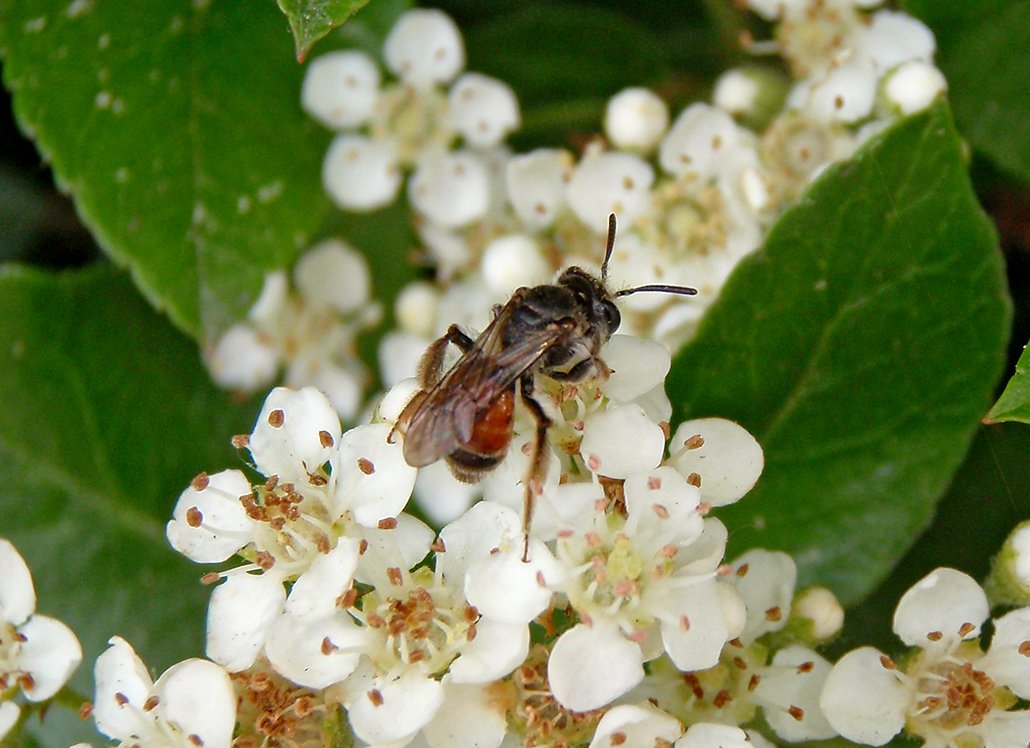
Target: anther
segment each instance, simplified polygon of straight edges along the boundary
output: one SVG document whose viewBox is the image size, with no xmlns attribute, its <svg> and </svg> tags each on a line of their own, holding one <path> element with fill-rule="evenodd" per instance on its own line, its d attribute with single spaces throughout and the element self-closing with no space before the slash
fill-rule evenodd
<svg viewBox="0 0 1030 748">
<path fill-rule="evenodd" d="M 209 484 L 209 477 L 206 472 L 202 472 L 194 477 L 191 483 L 191 487 L 196 491 L 200 492 L 207 488 Z"/>
<path fill-rule="evenodd" d="M 378 520 L 380 521 L 377 524 L 378 529 L 385 530 L 391 530 L 396 528 L 398 523 L 397 519 L 393 517 L 389 517 Z"/>
<path fill-rule="evenodd" d="M 400 586 L 403 582 L 403 575 L 402 570 L 398 567 L 389 567 L 387 570 L 387 575 L 390 582 L 396 586 Z"/>
<path fill-rule="evenodd" d="M 797 721 L 802 721 L 804 717 L 804 712 L 802 708 L 791 705 L 787 710 L 788 714 L 792 717 Z"/>
<path fill-rule="evenodd" d="M 697 449 L 703 446 L 705 442 L 704 438 L 699 434 L 695 434 L 685 440 L 684 445 L 688 450 L 692 450 Z"/>
<path fill-rule="evenodd" d="M 324 430 L 320 430 L 318 435 L 320 443 L 324 448 L 331 448 L 334 444 L 334 440 L 332 436 L 329 432 Z"/>
<path fill-rule="evenodd" d="M 737 568 L 736 575 L 739 577 L 744 577 L 749 572 L 749 566 L 746 562 Z"/>
<path fill-rule="evenodd" d="M 195 528 L 200 527 L 203 521 L 203 515 L 197 506 L 191 506 L 186 513 L 186 521 L 189 526 Z"/>
<path fill-rule="evenodd" d="M 375 473 L 375 467 L 373 462 L 367 458 L 362 457 L 357 459 L 357 466 L 362 473 L 366 475 L 371 475 Z"/>
<path fill-rule="evenodd" d="M 695 472 L 691 472 L 686 478 L 686 482 L 690 485 L 696 488 L 701 488 L 701 475 Z"/>
<path fill-rule="evenodd" d="M 765 611 L 765 617 L 767 621 L 774 622 L 778 622 L 782 620 L 782 611 L 779 606 L 775 606 Z"/>
<path fill-rule="evenodd" d="M 281 409 L 277 409 L 270 412 L 268 418 L 268 423 L 274 428 L 280 428 L 283 426 L 285 419 L 285 414 Z"/>
<path fill-rule="evenodd" d="M 940 641 L 943 637 L 943 633 L 939 631 L 932 631 L 927 634 L 927 639 L 932 642 Z"/>
<path fill-rule="evenodd" d="M 320 649 L 322 654 L 327 656 L 332 653 L 338 650 L 340 648 L 332 642 L 329 637 L 324 637 L 321 643 Z"/>
<path fill-rule="evenodd" d="M 371 689 L 367 694 L 369 698 L 373 705 L 377 707 L 382 706 L 384 699 L 382 693 L 377 689 Z"/>
<path fill-rule="evenodd" d="M 152 695 L 147 698 L 143 705 L 143 711 L 147 712 L 151 711 L 156 708 L 160 701 L 156 695 Z"/>
</svg>

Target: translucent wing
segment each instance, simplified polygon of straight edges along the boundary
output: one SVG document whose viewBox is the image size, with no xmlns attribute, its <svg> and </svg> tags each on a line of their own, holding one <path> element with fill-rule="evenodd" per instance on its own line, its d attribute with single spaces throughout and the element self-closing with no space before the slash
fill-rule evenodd
<svg viewBox="0 0 1030 748">
<path fill-rule="evenodd" d="M 564 341 L 568 334 L 565 328 L 557 323 L 528 334 L 509 347 L 502 347 L 502 332 L 514 306 L 510 301 L 474 343 L 461 357 L 434 388 L 427 393 L 408 423 L 404 443 L 404 457 L 411 466 L 420 467 L 441 459 L 469 440 L 477 420 L 501 394 L 512 387 L 519 376 L 531 368 L 551 347 Z"/>
</svg>

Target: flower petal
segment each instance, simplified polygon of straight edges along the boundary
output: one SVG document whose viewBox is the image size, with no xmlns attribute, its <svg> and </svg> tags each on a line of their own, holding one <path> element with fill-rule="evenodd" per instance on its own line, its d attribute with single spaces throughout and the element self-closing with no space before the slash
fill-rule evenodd
<svg viewBox="0 0 1030 748">
<path fill-rule="evenodd" d="M 254 523 L 247 515 L 239 499 L 251 493 L 252 487 L 246 476 L 239 470 L 226 470 L 208 477 L 202 488 L 195 487 L 196 482 L 181 493 L 173 512 L 173 519 L 166 524 L 166 536 L 173 548 L 197 563 L 213 563 L 224 561 L 250 542 L 254 534 Z"/>
<path fill-rule="evenodd" d="M 682 725 L 677 719 L 646 702 L 638 705 L 624 704 L 613 707 L 606 712 L 599 722 L 589 748 L 606 748 L 617 745 L 623 748 L 652 748 L 657 745 L 670 744 L 683 733 Z"/>
<path fill-rule="evenodd" d="M 433 718 L 443 702 L 444 696 L 442 684 L 413 670 L 408 670 L 401 677 L 391 681 L 374 680 L 372 689 L 356 698 L 347 708 L 351 726 L 357 736 L 372 745 L 402 740 L 412 737 Z"/>
<path fill-rule="evenodd" d="M 684 671 L 699 670 L 714 666 L 718 662 L 723 646 L 730 637 L 730 629 L 724 609 L 724 597 L 720 590 L 721 583 L 709 579 L 692 586 L 667 600 L 664 610 L 657 612 L 661 619 L 661 632 L 666 651 L 679 669 Z"/>
<path fill-rule="evenodd" d="M 752 748 L 745 732 L 739 728 L 734 726 L 710 723 L 697 723 L 690 726 L 685 734 L 675 744 L 675 748 L 711 748 L 716 745 L 720 748 Z"/>
<path fill-rule="evenodd" d="M 281 615 L 286 595 L 281 579 L 274 574 L 267 573 L 259 575 L 241 574 L 232 575 L 212 593 L 208 611 L 207 622 L 206 653 L 209 658 L 222 665 L 230 672 L 237 672 L 251 666 L 264 643 L 268 627 Z"/>
<path fill-rule="evenodd" d="M 359 558 L 359 541 L 354 538 L 344 537 L 339 539 L 336 546 L 327 554 L 319 554 L 304 573 L 295 582 L 285 603 L 286 612 L 299 618 L 315 619 L 330 616 L 338 611 L 336 603 L 338 597 L 350 589 Z"/>
<path fill-rule="evenodd" d="M 160 699 L 158 708 L 163 718 L 179 726 L 193 744 L 211 748 L 230 748 L 236 717 L 236 699 L 230 679 L 225 670 L 214 663 L 202 659 L 194 658 L 172 665 L 154 684 L 153 693 Z"/>
<path fill-rule="evenodd" d="M 136 710 L 141 709 L 149 696 L 152 682 L 145 666 L 128 642 L 117 636 L 109 640 L 109 648 L 98 657 L 94 665 L 95 691 L 93 717 L 100 732 L 116 740 L 127 740 L 137 732 L 139 725 Z"/>
<path fill-rule="evenodd" d="M 933 647 L 943 647 L 959 639 L 970 639 L 979 636 L 980 625 L 989 616 L 989 606 L 985 593 L 977 582 L 967 574 L 948 568 L 938 568 L 911 587 L 901 598 L 894 615 L 893 630 L 908 646 Z M 942 635 L 936 642 L 928 640 L 928 635 L 938 632 Z M 967 624 L 972 627 L 961 634 Z"/>
<path fill-rule="evenodd" d="M 639 645 L 623 636 L 615 625 L 607 622 L 599 622 L 591 626 L 581 623 L 563 633 L 554 645 L 548 661 L 548 678 L 552 694 L 561 705 L 572 711 L 587 711 L 604 706 L 636 686 L 643 679 L 642 656 Z"/>
<path fill-rule="evenodd" d="M 52 697 L 63 687 L 82 660 L 82 648 L 74 632 L 61 621 L 47 616 L 35 615 L 18 631 L 25 638 L 19 654 L 19 667 L 32 675 L 33 686 L 24 689 L 26 697 L 32 701 L 41 701 Z"/>
<path fill-rule="evenodd" d="M 365 641 L 364 631 L 343 613 L 322 619 L 304 619 L 289 615 L 282 616 L 273 623 L 269 630 L 265 648 L 266 655 L 277 672 L 299 685 L 317 689 L 324 688 L 344 680 L 353 672 L 358 663 L 361 647 Z"/>
<path fill-rule="evenodd" d="M 510 696 L 507 692 L 509 685 L 501 682 L 484 685 L 472 685 L 458 684 L 445 677 L 443 682 L 444 692 L 444 701 L 434 717 L 424 728 L 423 733 L 431 748 L 496 748 L 501 745 L 507 729 L 505 703 Z"/>
<path fill-rule="evenodd" d="M 1030 652 L 1026 652 L 1027 643 L 1030 639 L 1030 607 L 1014 610 L 994 621 L 995 632 L 988 652 L 977 664 L 977 668 L 989 674 L 996 682 L 1009 688 L 1022 699 L 1030 699 Z"/>
<path fill-rule="evenodd" d="M 670 461 L 685 477 L 695 472 L 701 478 L 700 487 L 702 500 L 715 506 L 730 504 L 744 496 L 756 483 L 764 466 L 764 457 L 761 447 L 752 435 L 736 423 L 720 418 L 703 418 L 685 422 L 678 427 L 670 443 L 671 456 Z"/>
<path fill-rule="evenodd" d="M 502 678 L 510 673 L 525 660 L 529 649 L 530 638 L 528 625 L 504 623 L 487 618 L 481 618 L 476 625 L 476 637 L 462 649 L 460 654 L 450 665 L 449 670 L 453 683 L 483 684 Z"/>
<path fill-rule="evenodd" d="M 20 708 L 16 703 L 9 701 L 0 702 L 0 740 L 2 740 L 18 720 L 20 713 Z"/>
<path fill-rule="evenodd" d="M 617 334 L 612 336 L 608 343 L 603 347 L 601 355 L 612 371 L 611 375 L 601 385 L 602 392 L 611 399 L 626 402 L 632 401 L 663 383 L 671 367 L 671 354 L 665 346 L 647 339 L 625 334 Z"/>
<path fill-rule="evenodd" d="M 736 573 L 728 578 L 733 581 L 747 608 L 747 623 L 739 638 L 746 646 L 765 633 L 782 629 L 787 624 L 797 578 L 797 568 L 793 558 L 785 553 L 757 548 L 750 550 L 735 560 L 732 565 Z"/>
<path fill-rule="evenodd" d="M 851 741 L 876 746 L 883 745 L 892 739 L 904 727 L 905 715 L 913 694 L 881 663 L 882 653 L 871 647 L 862 647 L 846 654 L 834 666 L 827 677 L 820 700 L 820 706 L 829 723 L 842 736 Z"/>
<path fill-rule="evenodd" d="M 819 699 L 827 676 L 831 669 L 830 663 L 816 652 L 800 645 L 791 645 L 777 652 L 770 667 L 762 669 L 760 681 L 753 691 L 756 700 L 763 708 L 766 719 L 779 737 L 789 742 L 827 739 L 837 736 L 836 732 L 826 719 L 819 706 Z"/>
<path fill-rule="evenodd" d="M 5 571 L 0 577 L 0 623 L 9 623 L 17 627 L 28 619 L 35 610 L 36 598 L 30 570 L 25 562 L 12 543 L 4 539 L 0 539 L 0 567 Z"/>
<path fill-rule="evenodd" d="M 592 472 L 614 478 L 624 478 L 634 473 L 656 468 L 661 460 L 665 445 L 665 436 L 660 426 L 649 419 L 640 406 L 633 404 L 619 404 L 586 419 L 580 450 Z"/>
<path fill-rule="evenodd" d="M 277 475 L 281 481 L 295 483 L 300 487 L 308 484 L 310 476 L 329 460 L 340 437 L 339 418 L 326 396 L 311 386 L 296 391 L 277 386 L 267 397 L 249 440 L 249 448 L 257 469 L 267 476 Z"/>
<path fill-rule="evenodd" d="M 395 517 L 401 512 L 410 497 L 417 473 L 404 459 L 401 439 L 396 439 L 392 444 L 388 440 L 392 427 L 385 423 L 363 425 L 349 430 L 342 435 L 337 456 L 333 464 L 337 480 L 335 511 L 339 517 L 349 510 L 357 522 L 367 527 L 377 527 L 380 520 Z"/>
</svg>

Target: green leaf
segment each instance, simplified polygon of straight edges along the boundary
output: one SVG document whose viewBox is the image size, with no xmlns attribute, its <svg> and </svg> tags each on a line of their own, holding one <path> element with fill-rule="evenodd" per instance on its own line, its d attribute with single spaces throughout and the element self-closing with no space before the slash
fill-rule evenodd
<svg viewBox="0 0 1030 748">
<path fill-rule="evenodd" d="M 299 94 L 303 68 L 295 63 L 282 16 L 271 3 L 181 0 L 158 3 L 96 3 L 89 0 L 0 0 L 0 52 L 6 84 L 13 90 L 17 119 L 52 165 L 59 184 L 72 194 L 83 218 L 107 252 L 130 272 L 150 301 L 190 335 L 215 334 L 249 308 L 260 289 L 265 271 L 288 264 L 308 243 L 330 207 L 321 185 L 320 164 L 330 138 L 299 109 Z"/>
<path fill-rule="evenodd" d="M 370 0 L 277 0 L 279 7 L 287 16 L 295 41 L 297 59 L 302 62 L 306 57 L 315 43 L 324 37 L 333 29 L 340 26 L 358 10 L 367 4 Z"/>
<path fill-rule="evenodd" d="M 1024 350 L 1016 364 L 1016 372 L 1007 384 L 1001 396 L 992 408 L 985 419 L 986 423 L 995 423 L 1005 421 L 1018 421 L 1024 423 L 1030 423 L 1030 346 L 1026 346 Z"/>
<path fill-rule="evenodd" d="M 176 498 L 197 472 L 243 466 L 228 438 L 251 429 L 258 403 L 236 404 L 210 383 L 194 344 L 146 305 L 125 275 L 108 266 L 59 276 L 11 266 L 0 271 L 0 398 L 0 482 L 0 534 L 14 542 L 31 567 L 39 599 L 37 610 L 65 621 L 78 633 L 86 657 L 72 684 L 82 695 L 93 694 L 91 664 L 112 634 L 127 637 L 155 673 L 186 657 L 203 655 L 204 612 L 209 591 L 197 581 L 205 570 L 172 552 L 163 534 Z M 51 745 L 75 743 L 48 739 Z M 47 716 L 48 725 L 59 709 Z"/>
<path fill-rule="evenodd" d="M 721 416 L 738 421 L 756 435 L 766 452 L 766 469 L 755 490 L 736 505 L 719 511 L 730 528 L 733 554 L 754 546 L 783 549 L 796 555 L 802 581 L 829 585 L 848 604 L 869 592 L 926 525 L 991 398 L 1002 364 L 1011 313 L 997 241 L 971 190 L 958 137 L 944 103 L 896 125 L 849 160 L 830 169 L 774 227 L 762 249 L 742 262 L 705 318 L 696 339 L 678 356 L 667 387 L 680 417 Z"/>
<path fill-rule="evenodd" d="M 903 7 L 929 24 L 939 38 L 938 64 L 947 77 L 956 120 L 962 132 L 969 137 L 974 147 L 1000 166 L 1026 181 L 1030 181 L 1030 140 L 1026 135 L 1030 130 L 1030 21 L 1030 0 L 982 0 L 952 3 L 935 0 L 907 0 Z"/>
<path fill-rule="evenodd" d="M 917 581 L 936 568 L 946 566 L 964 571 L 982 582 L 989 570 L 991 557 L 996 554 L 1015 525 L 1030 515 L 1030 430 L 1013 423 L 978 429 L 968 455 L 955 475 L 954 481 L 940 503 L 932 525 L 905 555 L 875 594 L 847 614 L 842 635 L 834 647 L 836 655 L 867 643 L 893 654 L 905 649 L 890 629 L 893 612 L 901 596 Z"/>
</svg>

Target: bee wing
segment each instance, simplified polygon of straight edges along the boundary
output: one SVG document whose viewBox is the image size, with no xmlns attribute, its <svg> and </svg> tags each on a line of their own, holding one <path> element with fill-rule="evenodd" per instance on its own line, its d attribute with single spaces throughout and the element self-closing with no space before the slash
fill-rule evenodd
<svg viewBox="0 0 1030 748">
<path fill-rule="evenodd" d="M 497 323 L 505 317 L 506 308 L 482 334 L 471 349 L 464 354 L 425 397 L 409 422 L 404 440 L 404 457 L 409 464 L 417 467 L 427 465 L 449 455 L 460 445 L 469 441 L 478 417 L 506 390 L 512 387 L 519 376 L 532 367 L 549 348 L 563 340 L 567 333 L 556 324 L 527 335 L 513 345 L 502 349 L 500 332 L 504 326 Z"/>
</svg>

